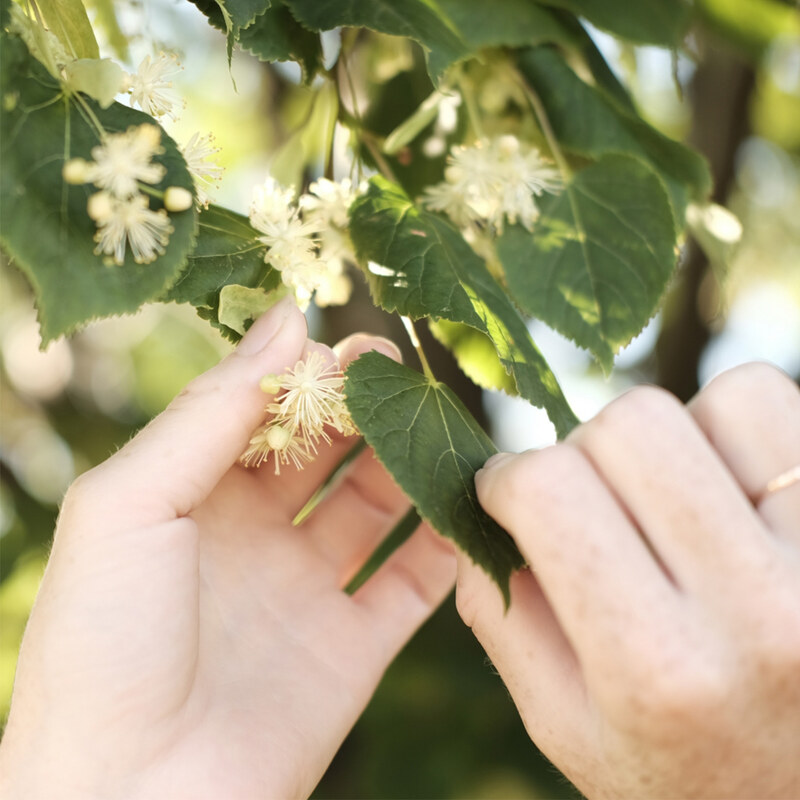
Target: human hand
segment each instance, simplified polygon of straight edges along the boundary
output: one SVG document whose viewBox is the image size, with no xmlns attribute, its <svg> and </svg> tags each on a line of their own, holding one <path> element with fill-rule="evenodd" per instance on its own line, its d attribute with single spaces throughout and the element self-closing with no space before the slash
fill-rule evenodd
<svg viewBox="0 0 800 800">
<path fill-rule="evenodd" d="M 0 753 L 0 796 L 30 800 L 61 798 L 248 798 L 308 796 L 368 701 L 386 666 L 451 588 L 456 566 L 450 548 L 423 526 L 351 597 L 341 591 L 381 538 L 405 512 L 409 504 L 368 450 L 358 456 L 341 482 L 302 526 L 292 527 L 292 519 L 353 442 L 339 438 L 303 471 L 243 468 L 236 462 L 263 416 L 265 397 L 259 388 L 260 377 L 294 365 L 310 346 L 333 358 L 331 350 L 307 342 L 305 321 L 297 309 L 284 301 L 258 320 L 233 355 L 194 381 L 168 408 L 108 461 L 79 478 L 65 498 L 50 559 L 21 649 L 11 713 Z M 358 336 L 345 341 L 340 351 L 343 363 L 373 346 L 393 354 L 389 342 Z"/>
<path fill-rule="evenodd" d="M 495 457 L 476 478 L 479 499 L 487 511 L 512 534 L 531 568 L 512 577 L 510 608 L 506 614 L 497 588 L 465 556 L 459 556 L 457 602 L 461 615 L 478 637 L 514 698 L 530 736 L 542 750 L 588 797 L 665 798 L 800 798 L 800 483 L 763 495 L 767 482 L 800 463 L 800 392 L 786 376 L 769 366 L 753 364 L 720 375 L 685 408 L 666 392 L 652 388 L 635 388 L 559 444 L 541 451 Z"/>
</svg>

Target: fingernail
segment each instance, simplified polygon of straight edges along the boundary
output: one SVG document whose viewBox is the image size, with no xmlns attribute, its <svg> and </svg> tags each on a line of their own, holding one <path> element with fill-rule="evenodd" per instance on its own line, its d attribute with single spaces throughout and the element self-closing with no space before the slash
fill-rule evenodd
<svg viewBox="0 0 800 800">
<path fill-rule="evenodd" d="M 500 452 L 493 455 L 486 461 L 482 469 L 478 471 L 478 474 L 496 469 L 505 462 L 515 457 L 516 454 L 504 452 Z"/>
<path fill-rule="evenodd" d="M 396 344 L 390 340 L 383 337 L 361 333 L 352 335 L 341 342 L 333 349 L 342 362 L 353 360 L 364 353 L 375 350 L 398 362 L 402 362 L 402 353 Z"/>
<path fill-rule="evenodd" d="M 293 297 L 285 297 L 277 303 L 254 322 L 239 344 L 238 353 L 245 356 L 252 356 L 262 351 L 279 332 L 296 307 Z"/>
</svg>

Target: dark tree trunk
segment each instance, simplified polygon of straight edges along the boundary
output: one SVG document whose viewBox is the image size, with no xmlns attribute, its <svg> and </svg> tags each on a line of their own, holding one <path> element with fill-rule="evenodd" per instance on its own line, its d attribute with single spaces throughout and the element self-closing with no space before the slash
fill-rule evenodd
<svg viewBox="0 0 800 800">
<path fill-rule="evenodd" d="M 754 72 L 751 66 L 742 62 L 729 52 L 716 49 L 711 43 L 704 43 L 705 52 L 688 89 L 693 112 L 689 144 L 701 152 L 709 161 L 714 182 L 712 200 L 723 205 L 731 189 L 735 174 L 735 159 L 739 146 L 749 132 L 748 107 L 754 84 Z M 706 279 L 710 277 L 708 260 L 695 241 L 689 240 L 677 280 L 664 307 L 664 324 L 656 346 L 657 368 L 657 382 L 685 402 L 698 391 L 698 367 L 701 356 L 710 338 L 709 321 L 701 306 L 701 291 Z"/>
</svg>

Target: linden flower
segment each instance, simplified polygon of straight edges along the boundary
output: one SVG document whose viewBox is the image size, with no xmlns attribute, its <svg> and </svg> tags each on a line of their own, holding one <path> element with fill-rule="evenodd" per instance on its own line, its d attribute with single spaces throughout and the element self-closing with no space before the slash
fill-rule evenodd
<svg viewBox="0 0 800 800">
<path fill-rule="evenodd" d="M 362 187 L 353 187 L 352 183 L 349 178 L 338 182 L 324 178 L 320 178 L 309 186 L 309 193 L 302 196 L 299 201 L 299 206 L 304 212 L 304 219 L 317 224 L 320 231 L 332 225 L 338 228 L 345 228 L 349 222 L 348 209 L 360 192 Z"/>
<path fill-rule="evenodd" d="M 94 237 L 97 244 L 95 254 L 111 255 L 118 266 L 124 263 L 126 244 L 129 244 L 135 261 L 139 263 L 149 263 L 155 260 L 157 256 L 163 254 L 173 228 L 165 210 L 154 211 L 148 208 L 148 199 L 142 194 L 120 200 L 107 192 L 101 191 L 91 196 L 88 205 L 89 216 L 97 222 L 98 230 Z"/>
<path fill-rule="evenodd" d="M 145 123 L 138 126 L 131 127 L 124 133 L 105 135 L 102 144 L 93 148 L 91 152 L 94 162 L 89 162 L 86 171 L 86 182 L 94 183 L 98 188 L 106 190 L 115 198 L 126 199 L 139 193 L 138 182 L 157 184 L 164 176 L 167 170 L 163 165 L 151 162 L 154 155 L 163 153 L 163 149 L 160 145 L 160 129 L 153 124 Z"/>
<path fill-rule="evenodd" d="M 284 392 L 276 403 L 270 404 L 268 410 L 283 419 L 290 421 L 295 428 L 302 428 L 307 437 L 315 442 L 320 438 L 330 443 L 330 438 L 324 430 L 327 424 L 346 435 L 355 429 L 343 400 L 342 390 L 344 378 L 338 364 L 326 362 L 319 352 L 310 353 L 305 361 L 298 361 L 294 368 L 278 378 Z"/>
<path fill-rule="evenodd" d="M 243 465 L 249 467 L 258 467 L 268 459 L 271 453 L 274 454 L 275 474 L 279 475 L 281 465 L 293 464 L 296 469 L 301 470 L 305 464 L 313 460 L 317 449 L 311 449 L 307 440 L 299 433 L 283 425 L 276 423 L 264 427 L 256 433 L 250 441 L 248 448 L 239 460 Z"/>
<path fill-rule="evenodd" d="M 208 192 L 217 186 L 224 170 L 210 158 L 220 151 L 220 147 L 215 147 L 213 137 L 209 134 L 202 136 L 196 131 L 182 149 L 182 153 L 186 162 L 188 170 L 194 181 L 198 205 L 207 208 L 211 199 Z"/>
<path fill-rule="evenodd" d="M 426 188 L 423 197 L 423 202 L 428 209 L 446 213 L 455 225 L 461 228 L 468 228 L 472 223 L 480 220 L 481 216 L 471 203 L 468 197 L 460 187 L 445 181 Z"/>
<path fill-rule="evenodd" d="M 182 70 L 176 56 L 161 53 L 154 61 L 148 54 L 140 63 L 136 73 L 128 77 L 128 83 L 132 104 L 138 105 L 144 112 L 154 117 L 169 116 L 174 120 L 178 117 L 174 107 L 180 104 L 178 96 L 172 89 L 173 84 L 170 78 Z"/>
<path fill-rule="evenodd" d="M 481 140 L 471 147 L 457 146 L 452 149 L 445 172 L 445 181 L 426 190 L 423 201 L 429 208 L 446 213 L 457 226 L 464 228 L 477 221 L 487 222 L 497 233 L 501 233 L 506 219 L 513 224 L 519 222 L 530 230 L 540 213 L 535 199 L 544 192 L 554 192 L 562 187 L 560 173 L 544 159 L 536 148 L 522 144 L 515 136 L 507 135 L 494 140 Z"/>
<path fill-rule="evenodd" d="M 259 385 L 265 393 L 276 396 L 275 401 L 268 404 L 266 410 L 274 417 L 254 434 L 247 449 L 239 460 L 246 466 L 259 466 L 274 452 L 276 474 L 280 473 L 280 466 L 292 463 L 298 469 L 302 469 L 305 462 L 311 461 L 317 453 L 320 440 L 330 444 L 331 438 L 325 429 L 328 425 L 346 436 L 355 433 L 355 427 L 345 405 L 342 390 L 344 378 L 338 364 L 327 362 L 319 352 L 314 351 L 282 374 L 264 376 Z"/>
</svg>

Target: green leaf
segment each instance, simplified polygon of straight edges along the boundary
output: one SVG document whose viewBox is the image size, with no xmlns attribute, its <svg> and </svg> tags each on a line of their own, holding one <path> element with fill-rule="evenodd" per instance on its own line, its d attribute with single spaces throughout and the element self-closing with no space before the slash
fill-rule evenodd
<svg viewBox="0 0 800 800">
<path fill-rule="evenodd" d="M 345 387 L 346 402 L 354 420 L 366 440 L 423 517 L 441 534 L 450 538 L 494 579 L 509 603 L 509 579 L 512 572 L 523 565 L 523 560 L 512 539 L 479 505 L 474 486 L 474 474 L 496 450 L 492 442 L 450 389 L 374 351 L 352 362 L 347 369 Z"/>
<path fill-rule="evenodd" d="M 271 8 L 259 16 L 246 28 L 241 31 L 239 37 L 239 45 L 263 62 L 286 61 L 296 61 L 302 67 L 304 83 L 309 83 L 322 65 L 322 52 L 319 36 L 302 27 L 294 18 L 286 6 L 276 1 Z"/>
<path fill-rule="evenodd" d="M 428 323 L 433 336 L 453 353 L 461 370 L 476 384 L 482 388 L 492 390 L 501 390 L 513 396 L 518 394 L 515 381 L 502 364 L 492 343 L 487 335 L 468 325 L 441 319 Z"/>
<path fill-rule="evenodd" d="M 230 20 L 236 31 L 246 28 L 254 22 L 256 18 L 264 13 L 270 8 L 271 4 L 270 0 L 217 0 L 217 3 L 222 11 L 224 17 Z"/>
<path fill-rule="evenodd" d="M 362 27 L 386 34 L 411 38 L 421 44 L 427 52 L 431 77 L 436 80 L 451 63 L 470 57 L 471 48 L 432 2 L 424 0 L 347 0 L 284 0 L 297 20 L 311 30 L 319 32 L 333 29 L 341 26 Z"/>
<path fill-rule="evenodd" d="M 490 2 L 483 0 L 437 0 L 436 4 L 453 29 L 457 31 L 473 51 L 489 47 L 518 47 L 549 42 L 570 45 L 577 43 L 573 33 L 559 20 L 557 13 L 527 0 L 494 0 Z"/>
<path fill-rule="evenodd" d="M 241 31 L 254 23 L 257 17 L 265 13 L 271 6 L 270 0 L 190 0 L 207 17 L 210 24 L 226 33 L 228 63 L 231 64 L 234 43 L 239 40 Z"/>
<path fill-rule="evenodd" d="M 632 3 L 627 0 L 542 0 L 545 4 L 560 7 L 585 18 L 595 26 L 611 33 L 635 42 L 672 46 L 676 46 L 686 31 L 690 18 L 690 9 L 686 0 L 638 0 Z"/>
<path fill-rule="evenodd" d="M 707 163 L 700 155 L 657 131 L 637 116 L 626 111 L 602 91 L 583 82 L 567 65 L 553 48 L 537 47 L 519 53 L 518 62 L 521 72 L 542 101 L 549 121 L 560 144 L 564 149 L 580 155 L 598 158 L 604 155 L 623 153 L 643 157 L 659 171 L 667 184 L 678 220 L 682 222 L 688 194 L 703 199 L 710 191 L 711 179 Z"/>
<path fill-rule="evenodd" d="M 3 37 L 0 66 L 3 82 L 0 97 L 15 97 L 15 103 L 3 103 L 0 109 L 0 156 L 4 165 L 0 176 L 0 241 L 29 279 L 36 293 L 43 342 L 49 341 L 94 318 L 135 311 L 146 301 L 159 296 L 179 273 L 194 242 L 197 215 L 193 209 L 169 216 L 174 227 L 165 254 L 150 264 L 136 264 L 129 250 L 122 266 L 108 265 L 104 258 L 94 254 L 95 225 L 86 212 L 87 199 L 95 187 L 65 185 L 61 174 L 63 162 L 70 157 L 91 158 L 91 149 L 99 143 L 98 135 L 77 103 L 66 99 L 44 68 L 29 55 L 23 43 L 15 37 Z M 133 125 L 153 122 L 149 116 L 118 104 L 104 110 L 85 97 L 81 101 L 110 133 L 122 131 Z M 163 155 L 155 158 L 168 169 L 158 189 L 171 185 L 193 190 L 192 179 L 174 142 L 162 132 Z M 158 208 L 159 202 L 151 197 L 151 208 Z"/>
<path fill-rule="evenodd" d="M 380 177 L 373 177 L 367 192 L 351 206 L 351 237 L 369 282 L 375 302 L 385 309 L 413 318 L 428 316 L 467 324 L 488 335 L 504 366 L 514 377 L 519 393 L 531 402 L 546 409 L 559 435 L 564 436 L 577 422 L 550 368 L 532 341 L 524 322 L 507 296 L 457 230 L 440 217 L 417 209 L 401 189 Z"/>
<path fill-rule="evenodd" d="M 642 161 L 626 156 L 607 156 L 578 173 L 559 196 L 545 196 L 540 203 L 541 213 L 531 234 L 520 226 L 509 227 L 497 243 L 497 252 L 503 264 L 511 293 L 526 312 L 540 319 L 595 355 L 607 373 L 611 370 L 614 354 L 640 332 L 655 312 L 674 269 L 676 258 L 674 223 L 667 193 L 657 173 Z"/>
<path fill-rule="evenodd" d="M 251 288 L 260 287 L 270 292 L 282 285 L 280 273 L 264 262 L 265 246 L 257 240 L 259 233 L 251 227 L 246 217 L 223 208 L 212 205 L 200 214 L 197 243 L 189 257 L 186 267 L 174 284 L 160 299 L 164 302 L 190 303 L 197 309 L 199 315 L 208 320 L 231 340 L 237 341 L 242 335 L 219 320 L 220 292 L 226 286 L 234 284 Z"/>
<path fill-rule="evenodd" d="M 99 48 L 91 25 L 81 0 L 37 0 L 37 5 L 46 25 L 58 38 L 64 46 L 67 52 L 75 58 L 99 58 Z"/>
</svg>

